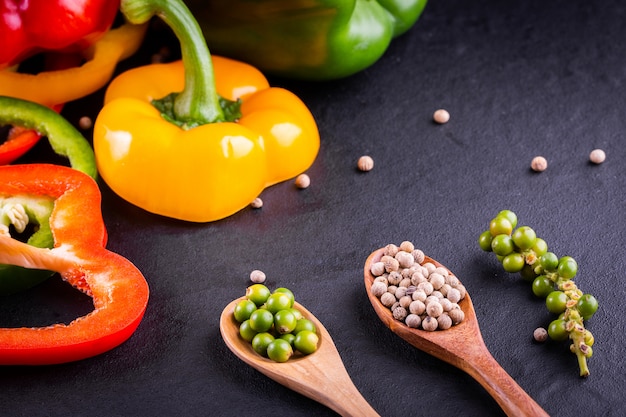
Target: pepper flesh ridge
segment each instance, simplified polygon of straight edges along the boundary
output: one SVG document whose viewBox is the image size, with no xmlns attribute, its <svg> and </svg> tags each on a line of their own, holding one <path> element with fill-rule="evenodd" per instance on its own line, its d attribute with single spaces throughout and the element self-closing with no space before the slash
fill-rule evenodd
<svg viewBox="0 0 626 417">
<path fill-rule="evenodd" d="M 63 363 L 82 359 L 103 353 L 121 344 L 133 334 L 143 317 L 147 304 L 149 292 L 147 283 L 139 270 L 127 259 L 105 249 L 106 232 L 100 211 L 100 191 L 95 181 L 88 176 L 71 168 L 44 164 L 0 166 L 0 195 L 13 195 L 50 196 L 56 200 L 50 219 L 50 225 L 55 241 L 53 249 L 38 248 L 5 236 L 0 236 L 0 263 L 13 264 L 28 268 L 48 269 L 58 272 L 65 281 L 93 298 L 94 311 L 67 324 L 56 324 L 39 328 L 0 328 L 0 365 L 34 365 Z"/>
</svg>

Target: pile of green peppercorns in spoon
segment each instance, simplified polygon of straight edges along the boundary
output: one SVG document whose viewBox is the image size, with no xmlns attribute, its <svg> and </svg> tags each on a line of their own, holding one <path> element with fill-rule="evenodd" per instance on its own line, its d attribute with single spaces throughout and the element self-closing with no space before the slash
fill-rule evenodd
<svg viewBox="0 0 626 417">
<path fill-rule="evenodd" d="M 587 359 L 592 356 L 594 339 L 592 333 L 584 327 L 584 321 L 589 320 L 598 309 L 598 303 L 594 295 L 583 293 L 573 281 L 578 269 L 577 261 L 569 256 L 557 257 L 553 252 L 549 252 L 545 241 L 537 237 L 535 231 L 527 226 L 517 227 L 517 215 L 510 210 L 502 210 L 490 221 L 489 229 L 480 234 L 478 241 L 479 245 L 484 251 L 493 252 L 501 263 L 505 271 L 512 273 L 520 273 L 523 278 L 532 283 L 532 291 L 536 296 L 545 298 L 547 310 L 559 316 L 548 325 L 548 335 L 555 341 L 571 340 L 570 350 L 577 355 L 581 376 L 586 378 L 589 374 Z"/>
<path fill-rule="evenodd" d="M 276 362 L 286 362 L 295 354 L 307 355 L 315 352 L 318 348 L 319 338 L 315 324 L 294 307 L 295 298 L 292 291 L 284 287 L 277 288 L 273 292 L 263 284 L 258 283 L 249 286 L 246 290 L 245 298 L 237 303 L 232 314 L 239 325 L 239 334 L 245 340 L 251 343 L 255 352 Z"/>
</svg>

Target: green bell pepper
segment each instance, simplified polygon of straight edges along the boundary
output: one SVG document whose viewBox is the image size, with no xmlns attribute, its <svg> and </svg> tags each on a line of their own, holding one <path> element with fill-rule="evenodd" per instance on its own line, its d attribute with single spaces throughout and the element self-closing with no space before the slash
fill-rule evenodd
<svg viewBox="0 0 626 417">
<path fill-rule="evenodd" d="M 45 106 L 29 101 L 11 97 L 0 96 L 0 126 L 12 125 L 35 130 L 42 136 L 46 136 L 53 150 L 61 156 L 67 157 L 73 168 L 96 178 L 97 171 L 94 153 L 87 139 L 71 124 L 55 111 Z M 55 204 L 50 198 L 31 195 L 5 195 L 0 192 L 0 236 L 9 235 L 38 248 L 51 248 L 54 242 L 49 220 Z M 27 289 L 42 282 L 52 275 L 51 271 L 29 269 L 14 265 L 0 264 L 0 295 L 7 295 Z"/>
<path fill-rule="evenodd" d="M 356 73 L 374 64 L 384 53 L 393 39 L 409 30 L 420 16 L 428 0 L 193 0 L 185 1 L 202 27 L 207 43 L 212 52 L 238 59 L 250 63 L 267 73 L 290 78 L 309 80 L 326 80 L 343 78 Z"/>
</svg>

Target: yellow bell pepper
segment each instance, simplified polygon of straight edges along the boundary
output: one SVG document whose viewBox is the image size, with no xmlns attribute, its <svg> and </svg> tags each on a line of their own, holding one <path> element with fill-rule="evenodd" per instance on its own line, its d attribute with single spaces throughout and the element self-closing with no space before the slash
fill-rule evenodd
<svg viewBox="0 0 626 417">
<path fill-rule="evenodd" d="M 165 64 L 154 64 L 129 70 L 112 81 L 105 94 L 105 104 L 94 124 L 94 150 L 100 175 L 112 190 L 127 201 L 152 213 L 192 222 L 206 222 L 222 219 L 244 208 L 267 187 L 295 176 L 309 168 L 315 159 L 320 146 L 319 133 L 314 118 L 304 103 L 292 93 L 282 88 L 272 88 L 260 71 L 244 63 L 210 55 L 197 23 L 182 1 L 154 0 L 122 0 L 121 9 L 129 21 L 140 24 L 156 14 L 170 25 L 181 42 L 182 61 Z"/>
<path fill-rule="evenodd" d="M 13 68 L 6 68 L 0 71 L 0 95 L 14 97 L 35 102 L 51 107 L 84 97 L 96 91 L 106 85 L 110 80 L 118 62 L 132 55 L 141 46 L 147 25 L 139 25 L 125 24 L 117 28 L 111 30 L 92 46 L 82 52 L 83 57 L 86 61 L 83 65 L 69 68 L 42 72 L 35 74 L 19 73 Z"/>
</svg>

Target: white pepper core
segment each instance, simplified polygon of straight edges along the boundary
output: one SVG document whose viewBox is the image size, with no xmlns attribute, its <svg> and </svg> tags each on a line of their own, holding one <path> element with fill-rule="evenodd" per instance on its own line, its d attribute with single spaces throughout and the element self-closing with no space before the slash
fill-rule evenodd
<svg viewBox="0 0 626 417">
<path fill-rule="evenodd" d="M 364 155 L 366 156 L 362 156 L 358 159 L 357 166 L 360 171 L 366 172 L 372 170 L 374 166 L 374 161 L 370 156 Z"/>
<path fill-rule="evenodd" d="M 265 273 L 259 270 L 253 270 L 250 274 L 250 280 L 254 283 L 264 283 L 266 279 L 266 277 Z"/>
<path fill-rule="evenodd" d="M 537 156 L 532 159 L 531 164 L 531 169 L 536 172 L 541 172 L 546 170 L 548 165 L 546 158 L 542 156 Z"/>
<path fill-rule="evenodd" d="M 263 201 L 261 198 L 257 197 L 250 204 L 252 208 L 258 209 L 262 207 L 263 205 Z"/>
<path fill-rule="evenodd" d="M 601 149 L 595 149 L 589 154 L 589 159 L 592 163 L 596 164 L 600 164 L 604 162 L 606 158 L 606 156 L 605 152 Z"/>
<path fill-rule="evenodd" d="M 436 123 L 440 124 L 444 124 L 448 122 L 450 118 L 450 116 L 449 112 L 444 109 L 439 109 L 435 111 L 433 115 L 433 119 Z"/>
<path fill-rule="evenodd" d="M 545 328 L 540 327 L 536 329 L 535 329 L 533 333 L 533 337 L 535 341 L 540 342 L 544 342 L 548 339 L 548 334 Z"/>
<path fill-rule="evenodd" d="M 295 182 L 296 187 L 301 189 L 305 189 L 309 187 L 310 185 L 310 177 L 306 174 L 301 174 L 296 177 Z"/>
</svg>

